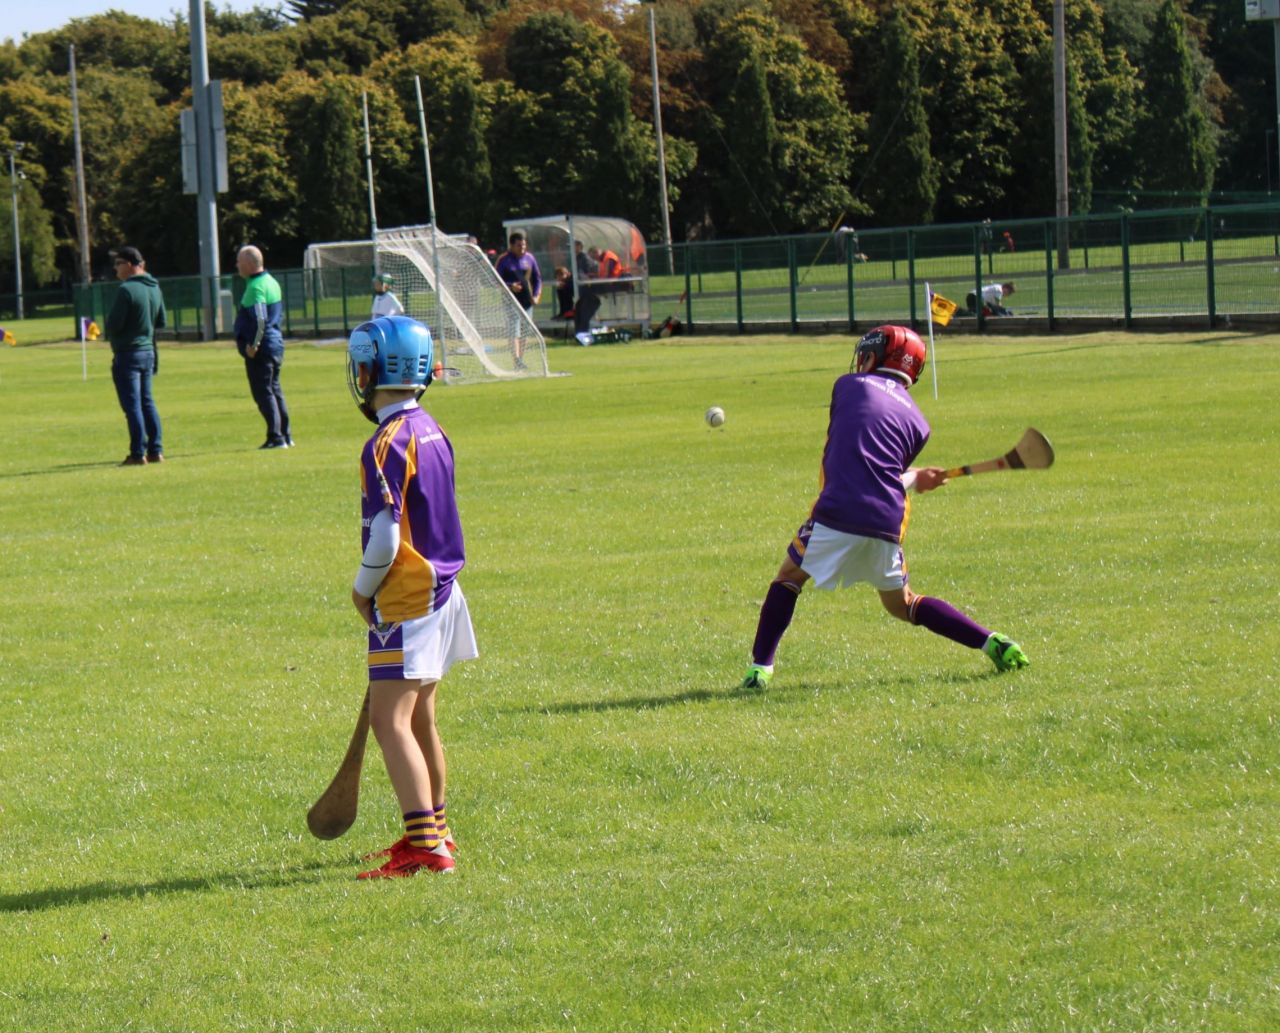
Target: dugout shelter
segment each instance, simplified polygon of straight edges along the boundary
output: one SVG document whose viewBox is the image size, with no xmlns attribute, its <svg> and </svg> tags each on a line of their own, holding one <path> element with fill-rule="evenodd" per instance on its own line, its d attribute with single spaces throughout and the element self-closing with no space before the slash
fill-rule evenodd
<svg viewBox="0 0 1280 1033">
<path fill-rule="evenodd" d="M 535 316 L 540 323 L 551 324 L 555 309 L 554 268 L 562 265 L 573 273 L 575 305 L 585 289 L 594 292 L 601 302 L 592 319 L 592 326 L 635 326 L 646 330 L 652 320 L 646 243 L 639 229 L 629 221 L 614 216 L 566 215 L 511 219 L 504 222 L 504 241 L 515 231 L 524 233 L 530 251 L 537 260 L 544 282 L 542 299 Z M 596 264 L 591 262 L 591 275 L 586 275 L 575 260 L 576 247 L 580 242 L 584 256 L 591 248 L 611 251 L 618 256 L 623 269 L 620 276 L 604 279 L 595 276 Z"/>
</svg>

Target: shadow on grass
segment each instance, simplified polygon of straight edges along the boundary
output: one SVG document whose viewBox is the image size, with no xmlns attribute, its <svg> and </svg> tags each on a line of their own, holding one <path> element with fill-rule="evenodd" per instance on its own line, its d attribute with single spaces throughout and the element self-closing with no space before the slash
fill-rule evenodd
<svg viewBox="0 0 1280 1033">
<path fill-rule="evenodd" d="M 55 466 L 48 466 L 37 469 L 15 471 L 10 473 L 0 474 L 0 479 L 8 479 L 56 474 L 80 470 L 86 470 L 116 467 L 120 465 L 119 460 L 106 460 L 98 462 L 66 463 Z"/>
<path fill-rule="evenodd" d="M 268 870 L 193 876 L 135 883 L 106 881 L 66 887 L 52 888 L 25 893 L 0 895 L 0 913 L 34 911 L 106 900 L 143 898 L 158 895 L 201 891 L 211 889 L 253 889 L 285 887 L 313 881 L 316 872 L 352 865 L 349 857 L 339 860 L 310 863 L 284 871 Z"/>
<path fill-rule="evenodd" d="M 618 710 L 648 710 L 680 705 L 731 701 L 788 704 L 825 692 L 836 693 L 860 692 L 871 695 L 891 689 L 920 688 L 923 680 L 919 674 L 905 673 L 874 677 L 806 679 L 775 684 L 764 690 L 746 689 L 737 686 L 722 690 L 693 690 L 667 695 L 632 696 L 614 699 L 572 700 L 513 708 L 508 712 L 521 714 L 566 715 L 608 712 Z M 949 685 L 979 684 L 989 682 L 1001 676 L 994 669 L 965 672 L 946 672 L 929 676 L 928 681 Z"/>
<path fill-rule="evenodd" d="M 724 690 L 695 690 L 664 696 L 655 695 L 618 698 L 560 702 L 512 708 L 512 713 L 556 715 L 609 712 L 615 710 L 647 710 L 676 705 L 695 703 L 718 702 L 736 699 L 761 699 L 768 693 L 755 690 L 749 690 L 736 687 Z"/>
</svg>

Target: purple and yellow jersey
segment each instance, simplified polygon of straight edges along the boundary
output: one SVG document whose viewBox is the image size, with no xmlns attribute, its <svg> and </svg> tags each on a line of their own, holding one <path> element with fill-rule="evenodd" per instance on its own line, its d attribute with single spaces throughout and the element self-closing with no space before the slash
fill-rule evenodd
<svg viewBox="0 0 1280 1033">
<path fill-rule="evenodd" d="M 812 520 L 838 531 L 900 543 L 909 507 L 901 478 L 929 439 L 930 427 L 904 384 L 891 376 L 853 373 L 842 376 L 834 384 L 827 440 L 823 454 L 819 495 L 812 512 Z"/>
<path fill-rule="evenodd" d="M 444 604 L 465 561 L 462 530 L 456 503 L 452 446 L 436 422 L 424 409 L 414 407 L 397 411 L 384 420 L 361 452 L 362 550 L 367 547 L 372 519 L 385 507 L 389 506 L 401 532 L 399 550 L 376 595 L 377 612 L 383 621 L 403 621 L 428 615 Z"/>
</svg>

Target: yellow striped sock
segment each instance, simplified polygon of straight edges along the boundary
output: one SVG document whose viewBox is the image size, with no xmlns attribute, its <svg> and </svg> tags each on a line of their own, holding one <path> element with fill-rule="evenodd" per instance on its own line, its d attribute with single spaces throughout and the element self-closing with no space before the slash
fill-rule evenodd
<svg viewBox="0 0 1280 1033">
<path fill-rule="evenodd" d="M 418 848 L 431 849 L 439 845 L 440 839 L 437 833 L 434 814 L 431 810 L 410 812 L 403 815 L 406 835 L 411 845 Z"/>
<path fill-rule="evenodd" d="M 443 802 L 434 808 L 436 829 L 439 840 L 442 842 L 452 838 L 451 832 L 447 822 L 445 805 Z"/>
</svg>

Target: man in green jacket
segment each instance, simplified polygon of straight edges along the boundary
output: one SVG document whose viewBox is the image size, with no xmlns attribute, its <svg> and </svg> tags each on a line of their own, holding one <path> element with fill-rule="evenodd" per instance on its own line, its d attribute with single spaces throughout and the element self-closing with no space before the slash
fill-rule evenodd
<svg viewBox="0 0 1280 1033">
<path fill-rule="evenodd" d="M 122 283 L 105 322 L 105 332 L 113 352 L 112 375 L 120 405 L 126 416 L 130 438 L 130 450 L 121 466 L 138 466 L 164 461 L 160 418 L 152 395 L 151 379 L 159 370 L 154 330 L 166 326 L 164 301 L 157 281 L 145 269 L 145 262 L 139 249 L 123 245 L 111 252 L 116 275 Z"/>
</svg>

